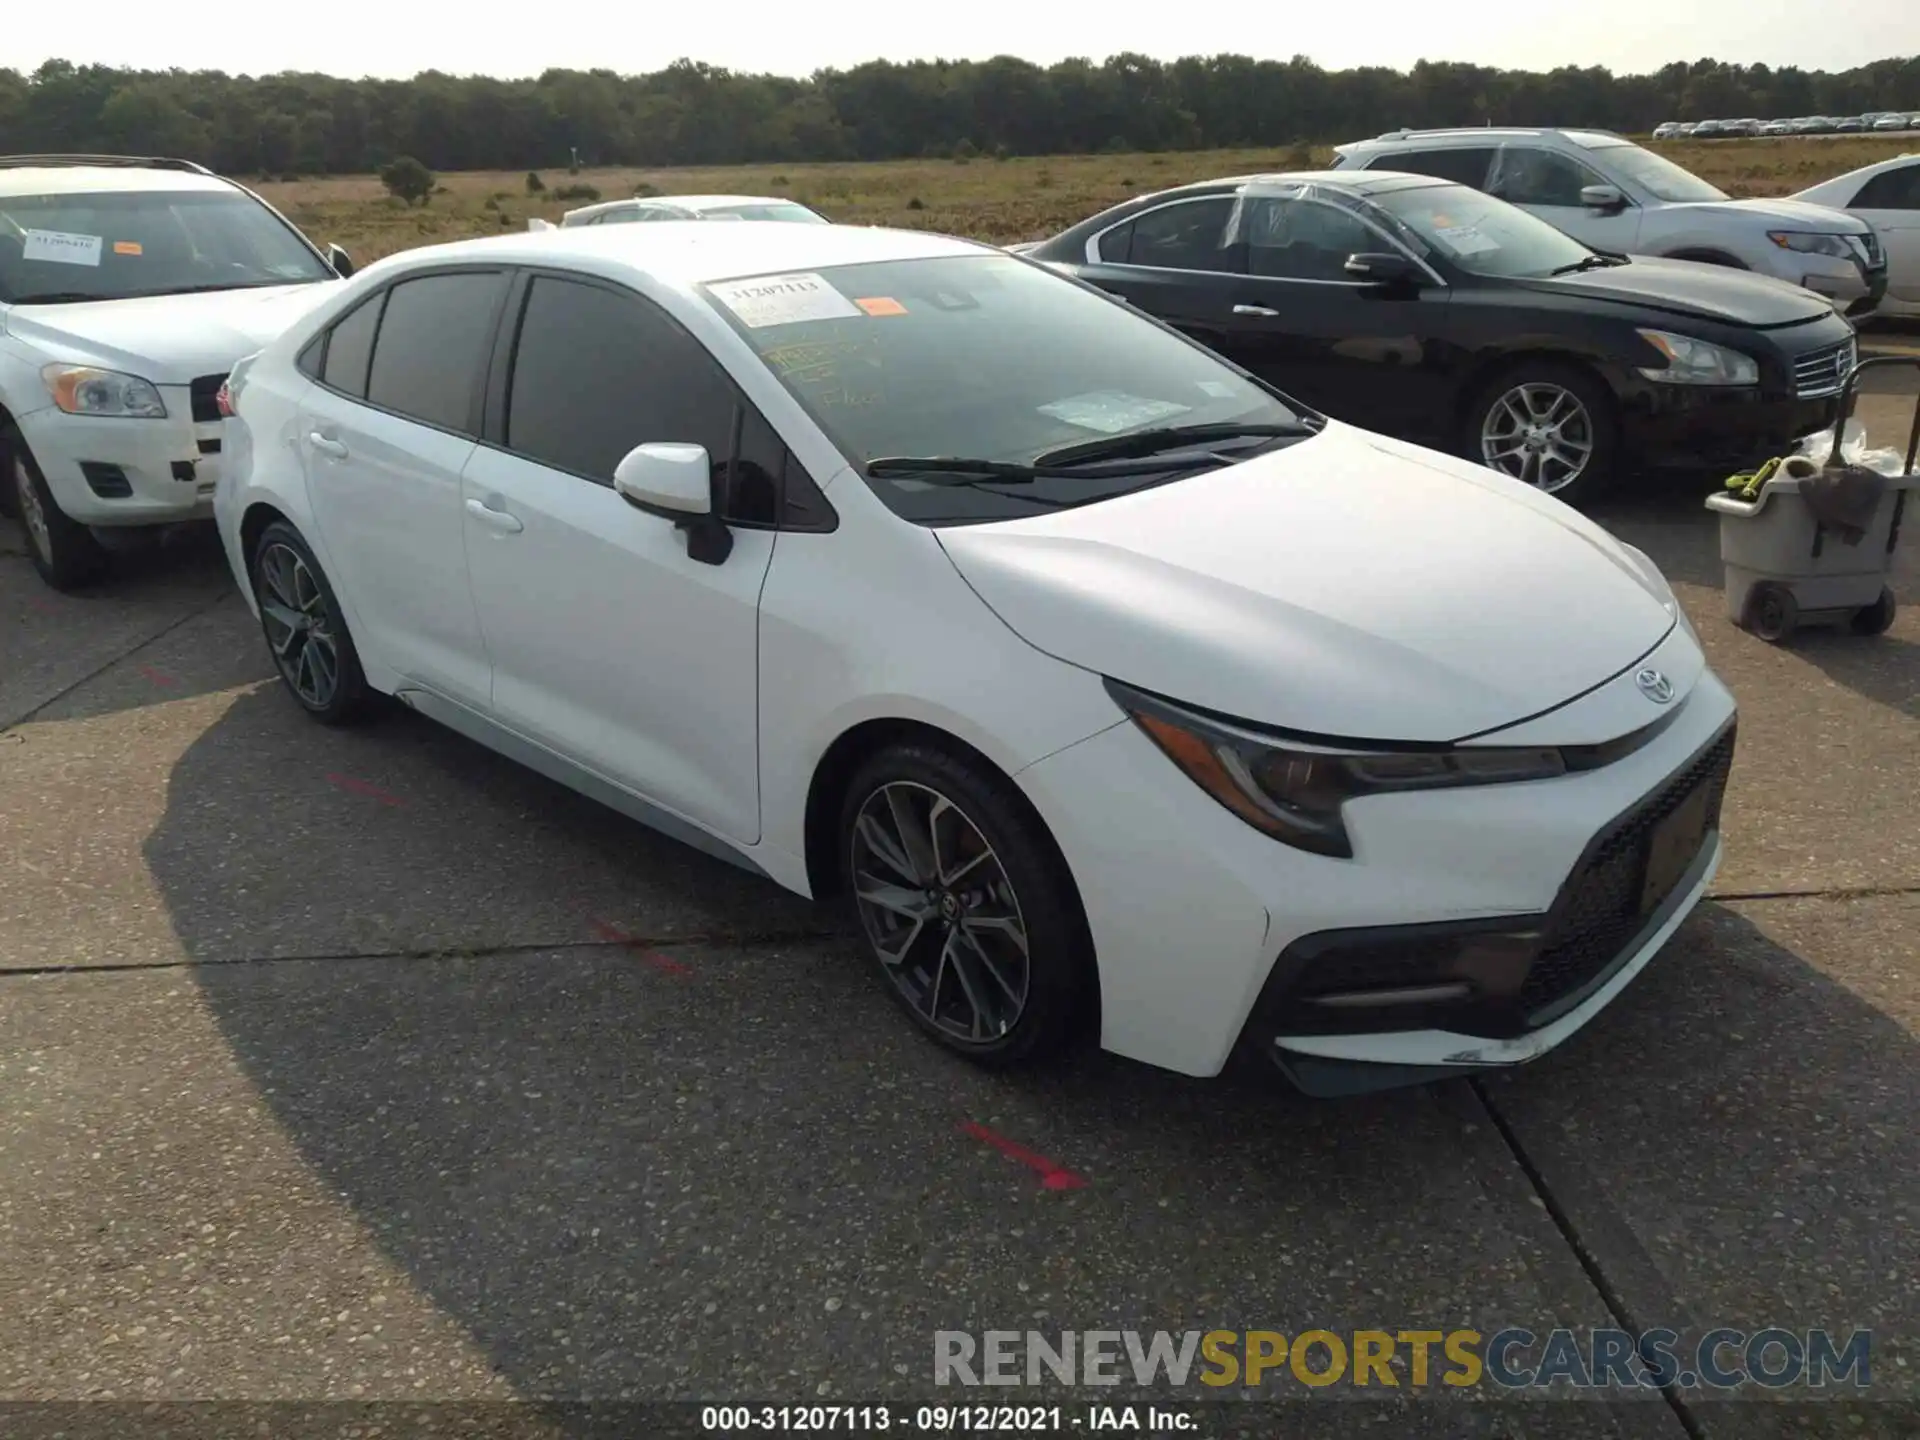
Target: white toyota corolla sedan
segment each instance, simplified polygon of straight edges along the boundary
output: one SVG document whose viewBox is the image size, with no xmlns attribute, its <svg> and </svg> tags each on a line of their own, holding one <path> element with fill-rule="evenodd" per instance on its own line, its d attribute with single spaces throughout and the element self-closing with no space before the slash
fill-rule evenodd
<svg viewBox="0 0 1920 1440">
<path fill-rule="evenodd" d="M 1560 503 L 1493 471 L 1320 417 L 1133 309 L 1013 254 L 955 239 L 859 227 L 664 223 L 489 239 L 413 251 L 372 266 L 233 374 L 217 511 L 231 562 L 294 699 L 322 722 L 346 722 L 383 694 L 638 818 L 812 897 L 845 896 L 883 981 L 925 1033 L 983 1063 L 1040 1058 L 1093 1031 L 1108 1050 L 1192 1075 L 1214 1075 L 1238 1052 L 1267 1057 L 1310 1092 L 1340 1093 L 1525 1061 L 1566 1039 L 1622 991 L 1697 903 L 1716 869 L 1736 710 L 1654 564 Z"/>
</svg>

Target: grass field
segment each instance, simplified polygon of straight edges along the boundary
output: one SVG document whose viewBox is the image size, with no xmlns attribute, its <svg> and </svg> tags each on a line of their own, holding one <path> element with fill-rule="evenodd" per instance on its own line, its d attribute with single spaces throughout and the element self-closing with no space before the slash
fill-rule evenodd
<svg viewBox="0 0 1920 1440">
<path fill-rule="evenodd" d="M 1003 243 L 1043 237 L 1132 195 L 1220 175 L 1314 167 L 1331 158 L 1328 149 L 1301 147 L 1200 152 L 664 169 L 593 169 L 571 177 L 563 167 L 541 173 L 550 194 L 528 195 L 524 173 L 465 173 L 440 176 L 440 189 L 425 207 L 411 209 L 386 195 L 378 180 L 367 176 L 262 182 L 259 190 L 319 243 L 340 242 L 361 264 L 418 245 L 524 229 L 533 215 L 556 221 L 563 210 L 589 201 L 552 199 L 557 187 L 586 184 L 606 199 L 629 197 L 642 184 L 662 193 L 736 193 L 785 195 L 808 204 L 835 221 L 934 230 Z M 1865 164 L 1920 149 L 1920 137 L 1767 138 L 1649 145 L 1735 196 L 1783 195 Z"/>
</svg>

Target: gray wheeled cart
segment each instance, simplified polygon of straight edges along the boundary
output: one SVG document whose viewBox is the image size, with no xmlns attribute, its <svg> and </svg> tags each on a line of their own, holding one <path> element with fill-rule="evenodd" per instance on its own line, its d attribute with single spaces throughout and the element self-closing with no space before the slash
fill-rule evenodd
<svg viewBox="0 0 1920 1440">
<path fill-rule="evenodd" d="M 1916 409 L 1902 473 L 1892 477 L 1857 471 L 1844 479 L 1843 438 L 1861 373 L 1885 365 L 1920 365 L 1920 358 L 1878 357 L 1857 363 L 1844 384 L 1834 427 L 1833 448 L 1823 467 L 1796 457 L 1793 465 L 1781 465 L 1751 500 L 1732 494 L 1714 494 L 1705 503 L 1718 514 L 1729 618 L 1769 642 L 1781 643 L 1802 624 L 1843 623 L 1860 635 L 1879 635 L 1892 625 L 1896 602 L 1888 580 L 1909 496 L 1920 483 L 1913 466 L 1920 443 L 1920 402 Z M 1853 485 L 1854 537 L 1826 521 L 1811 497 L 1817 489 L 1831 496 L 1835 482 Z"/>
</svg>

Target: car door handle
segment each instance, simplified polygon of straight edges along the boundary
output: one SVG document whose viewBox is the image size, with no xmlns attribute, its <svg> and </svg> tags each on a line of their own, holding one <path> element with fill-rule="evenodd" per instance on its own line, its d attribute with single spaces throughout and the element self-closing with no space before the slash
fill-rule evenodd
<svg viewBox="0 0 1920 1440">
<path fill-rule="evenodd" d="M 308 433 L 307 438 L 309 446 L 316 451 L 331 458 L 345 460 L 349 453 L 346 445 L 317 431 Z"/>
<path fill-rule="evenodd" d="M 510 513 L 492 508 L 479 499 L 469 499 L 465 501 L 465 511 L 476 520 L 499 532 L 506 533 L 520 533 L 524 528 L 523 522 Z"/>
<path fill-rule="evenodd" d="M 1232 313 L 1238 316 L 1268 318 L 1277 318 L 1280 313 L 1276 310 L 1265 306 L 1246 304 L 1234 304 L 1232 308 Z"/>
</svg>

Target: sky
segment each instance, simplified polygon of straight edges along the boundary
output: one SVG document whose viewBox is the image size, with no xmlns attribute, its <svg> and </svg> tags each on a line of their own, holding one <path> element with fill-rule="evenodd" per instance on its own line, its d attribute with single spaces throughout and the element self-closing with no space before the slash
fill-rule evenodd
<svg viewBox="0 0 1920 1440">
<path fill-rule="evenodd" d="M 1281 59 L 1304 53 L 1329 70 L 1368 64 L 1404 69 L 1423 58 L 1542 70 L 1568 64 L 1605 66 L 1619 73 L 1645 72 L 1682 58 L 1839 71 L 1882 58 L 1920 54 L 1920 0 L 1344 0 L 1258 0 L 1197 6 L 1121 0 L 1103 7 L 1018 0 L 824 0 L 791 8 L 761 0 L 577 0 L 566 6 L 448 4 L 446 0 L 330 0 L 294 11 L 160 5 L 111 7 L 109 20 L 87 7 L 15 2 L 0 33 L 0 65 L 30 71 L 47 58 L 141 68 L 202 68 L 256 74 L 292 69 L 346 76 L 405 77 L 425 69 L 513 78 L 559 67 L 645 73 L 684 56 L 734 70 L 794 75 L 876 59 L 1021 57 L 1038 63 L 1132 51 L 1163 58 L 1226 52 Z"/>
</svg>

